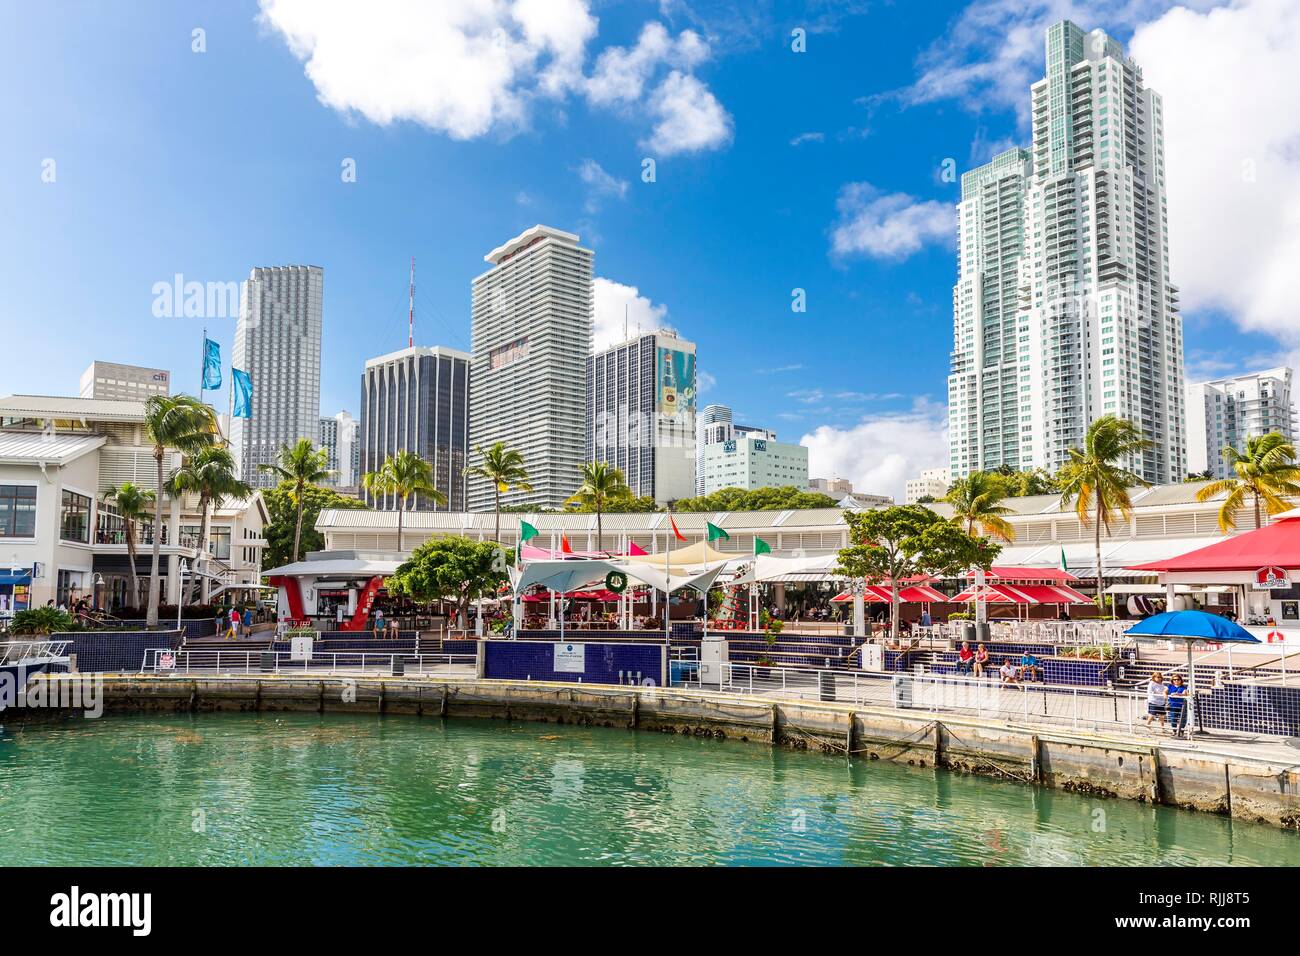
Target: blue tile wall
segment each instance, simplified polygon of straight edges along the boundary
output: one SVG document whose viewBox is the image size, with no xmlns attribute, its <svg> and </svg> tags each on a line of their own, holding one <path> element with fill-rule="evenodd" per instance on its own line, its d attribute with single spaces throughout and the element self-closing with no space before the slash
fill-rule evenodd
<svg viewBox="0 0 1300 956">
<path fill-rule="evenodd" d="M 578 642 L 585 644 L 584 673 L 558 672 L 554 670 L 554 644 L 535 641 L 501 641 L 491 640 L 484 643 L 484 675 L 491 679 L 576 682 L 606 684 L 653 683 L 656 687 L 664 684 L 662 645 Z"/>
<path fill-rule="evenodd" d="M 163 649 L 178 650 L 181 644 L 181 631 L 131 631 L 69 632 L 50 635 L 52 640 L 70 640 L 69 654 L 77 654 L 77 668 L 79 672 L 140 671 L 147 649 Z M 68 668 L 64 665 L 55 665 L 50 671 L 66 672 Z"/>
</svg>

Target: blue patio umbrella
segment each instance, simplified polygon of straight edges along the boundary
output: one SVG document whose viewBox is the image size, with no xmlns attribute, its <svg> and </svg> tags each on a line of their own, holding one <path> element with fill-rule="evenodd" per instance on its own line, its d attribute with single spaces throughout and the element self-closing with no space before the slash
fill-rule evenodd
<svg viewBox="0 0 1300 956">
<path fill-rule="evenodd" d="M 1218 643 L 1260 643 L 1258 639 L 1235 622 L 1221 616 L 1198 610 L 1183 610 L 1166 612 L 1151 616 L 1127 630 L 1126 634 L 1137 637 L 1160 637 L 1186 641 L 1189 689 L 1194 709 L 1195 693 L 1194 666 L 1192 658 L 1192 646 L 1195 641 L 1210 641 Z M 1189 736 L 1195 725 L 1195 710 L 1189 714 Z"/>
</svg>

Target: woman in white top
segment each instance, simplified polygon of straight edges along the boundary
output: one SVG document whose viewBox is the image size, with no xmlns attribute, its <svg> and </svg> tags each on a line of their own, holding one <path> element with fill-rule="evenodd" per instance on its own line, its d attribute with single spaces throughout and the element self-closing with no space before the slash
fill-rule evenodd
<svg viewBox="0 0 1300 956">
<path fill-rule="evenodd" d="M 1153 718 L 1158 718 L 1162 727 L 1166 726 L 1166 721 L 1168 705 L 1168 688 L 1160 671 L 1152 674 L 1148 684 L 1147 697 L 1147 711 L 1146 725 L 1149 730 Z"/>
</svg>

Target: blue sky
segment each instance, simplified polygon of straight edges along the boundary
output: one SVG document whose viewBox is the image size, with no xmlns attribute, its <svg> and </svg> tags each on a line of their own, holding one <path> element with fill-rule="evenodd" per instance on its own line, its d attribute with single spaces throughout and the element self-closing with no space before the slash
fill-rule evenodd
<svg viewBox="0 0 1300 956">
<path fill-rule="evenodd" d="M 408 258 L 417 257 L 417 342 L 469 347 L 469 286 L 489 249 L 538 221 L 576 232 L 594 249 L 604 329 L 626 300 L 645 323 L 666 322 L 697 343 L 707 385 L 700 400 L 730 403 L 744 419 L 811 445 L 814 473 L 838 473 L 891 493 L 913 469 L 944 462 L 943 419 L 955 269 L 950 211 L 959 189 L 941 175 L 946 159 L 961 173 L 1012 142 L 1022 143 L 1029 81 L 1041 75 L 1042 26 L 1064 13 L 1148 52 L 1147 81 L 1165 93 L 1171 129 L 1170 176 L 1192 174 L 1174 153 L 1179 102 L 1192 97 L 1196 78 L 1179 69 L 1176 47 L 1239 42 L 1242 62 L 1259 61 L 1248 37 L 1263 23 L 1283 45 L 1277 64 L 1296 60 L 1294 4 L 1244 0 L 1219 11 L 1129 0 L 1076 6 L 1053 0 L 1018 2 L 910 3 L 723 3 L 550 0 L 497 5 L 368 3 L 341 9 L 304 0 L 204 3 L 104 3 L 0 4 L 0 66 L 5 144 L 0 153 L 1 392 L 71 393 L 92 358 L 168 367 L 178 390 L 197 389 L 200 331 L 205 323 L 229 359 L 234 318 L 157 318 L 152 313 L 155 282 L 239 282 L 253 266 L 311 262 L 325 268 L 322 413 L 356 409 L 363 360 L 405 346 Z M 1252 296 L 1236 288 L 1241 269 L 1220 248 L 1228 214 L 1187 200 L 1177 214 L 1171 185 L 1174 279 L 1185 291 L 1189 367 L 1215 373 L 1279 361 L 1297 347 L 1293 314 L 1277 305 L 1287 263 L 1253 265 Z M 1238 117 L 1237 149 L 1266 183 L 1293 176 L 1292 127 L 1264 132 L 1261 118 Z M 1287 244 L 1296 226 L 1261 209 L 1240 226 Z M 806 290 L 807 312 L 790 310 L 794 289 Z M 791 50 L 794 29 L 806 29 L 806 53 Z M 645 158 L 656 160 L 655 182 L 641 181 Z M 1194 279 L 1186 281 L 1177 256 L 1181 241 Z M 355 183 L 341 174 L 355 160 Z"/>
</svg>

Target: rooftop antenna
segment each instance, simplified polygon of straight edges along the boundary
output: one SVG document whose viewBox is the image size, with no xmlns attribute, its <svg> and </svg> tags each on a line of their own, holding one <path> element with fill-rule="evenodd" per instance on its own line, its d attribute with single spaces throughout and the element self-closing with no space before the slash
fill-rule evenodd
<svg viewBox="0 0 1300 956">
<path fill-rule="evenodd" d="M 408 348 L 413 348 L 413 341 L 414 319 L 413 315 L 415 282 L 414 283 L 415 257 L 412 255 L 410 268 L 409 303 L 409 321 Z"/>
</svg>

